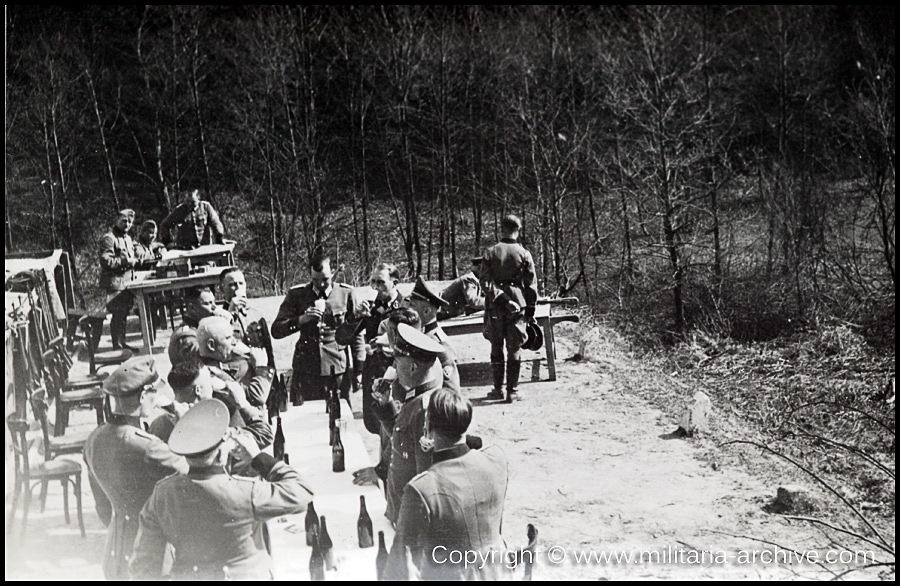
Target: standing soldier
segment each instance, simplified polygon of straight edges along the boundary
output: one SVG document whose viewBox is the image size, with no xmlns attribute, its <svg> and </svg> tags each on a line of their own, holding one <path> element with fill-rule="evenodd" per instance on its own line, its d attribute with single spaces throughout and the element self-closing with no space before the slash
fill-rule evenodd
<svg viewBox="0 0 900 586">
<path fill-rule="evenodd" d="M 135 252 L 133 242 L 128 232 L 132 227 L 135 215 L 134 210 L 126 209 L 119 212 L 109 232 L 103 235 L 100 242 L 100 287 L 106 295 L 106 309 L 111 314 L 110 325 L 110 332 L 113 348 L 133 350 L 126 345 L 126 333 L 127 317 L 133 306 L 134 294 L 124 287 L 132 280 L 134 268 L 138 261 Z"/>
<path fill-rule="evenodd" d="M 290 395 L 293 402 L 298 405 L 304 400 L 325 398 L 328 386 L 338 384 L 344 397 L 348 395 L 350 384 L 346 346 L 339 344 L 335 338 L 336 329 L 347 320 L 358 316 L 351 294 L 353 288 L 341 283 L 334 283 L 330 257 L 319 256 L 312 259 L 310 266 L 310 283 L 293 287 L 289 290 L 272 325 L 271 332 L 274 339 L 280 339 L 299 332 L 293 357 Z M 350 340 L 353 376 L 359 377 L 366 357 L 362 330 Z M 336 380 L 330 380 L 332 372 Z"/>
<path fill-rule="evenodd" d="M 130 569 L 132 577 L 138 579 L 162 579 L 167 543 L 174 547 L 174 561 L 171 571 L 171 579 L 220 580 L 270 580 L 274 578 L 265 522 L 276 517 L 304 512 L 313 495 L 294 469 L 262 451 L 249 435 L 228 432 L 229 414 L 227 407 L 216 399 L 207 399 L 194 406 L 177 422 L 169 440 L 171 451 L 185 456 L 190 466 L 189 472 L 169 477 L 158 483 L 140 514 L 140 529 L 135 541 Z M 230 454 L 241 461 L 248 460 L 262 478 L 257 480 L 228 475 L 224 467 Z"/>
<path fill-rule="evenodd" d="M 265 351 L 267 359 L 265 366 L 276 369 L 270 331 L 267 322 L 261 313 L 250 304 L 247 298 L 246 280 L 242 270 L 235 268 L 223 271 L 221 277 L 222 292 L 227 310 L 232 315 L 232 323 L 235 334 L 235 339 L 244 343 L 249 347 L 261 349 Z M 264 366 L 260 362 L 256 366 Z"/>
<path fill-rule="evenodd" d="M 374 301 L 362 300 L 359 312 L 365 315 L 363 327 L 365 341 L 373 351 L 367 357 L 362 370 L 362 409 L 364 425 L 369 432 L 377 435 L 381 434 L 381 427 L 373 409 L 374 405 L 372 395 L 373 386 L 376 379 L 381 378 L 393 361 L 392 357 L 375 348 L 374 340 L 383 332 L 383 323 L 389 315 L 400 307 L 404 298 L 397 288 L 400 278 L 399 271 L 396 265 L 384 263 L 375 268 L 371 273 L 370 285 L 377 293 Z"/>
<path fill-rule="evenodd" d="M 502 238 L 500 242 L 486 250 L 481 265 L 480 280 L 485 296 L 484 337 L 492 343 L 490 356 L 493 382 L 493 388 L 488 397 L 494 399 L 503 399 L 503 381 L 506 374 L 507 403 L 518 399 L 518 383 L 520 368 L 520 349 L 526 338 L 526 320 L 534 315 L 534 308 L 537 298 L 537 289 L 535 269 L 532 254 L 517 242 L 522 223 L 517 216 L 510 214 L 501 219 Z M 507 355 L 504 365 L 504 345 Z"/>
<path fill-rule="evenodd" d="M 109 526 L 104 555 L 103 568 L 106 580 L 123 580 L 128 578 L 128 559 L 138 528 L 139 513 L 159 480 L 177 472 L 187 472 L 188 466 L 184 458 L 171 452 L 164 442 L 142 429 L 140 419 L 154 414 L 159 378 L 152 356 L 133 358 L 123 363 L 104 383 L 103 391 L 111 397 L 112 413 L 107 422 L 93 431 L 87 439 L 84 449 L 84 457 L 99 516 Z"/>
<path fill-rule="evenodd" d="M 440 309 L 447 306 L 447 302 L 433 291 L 421 275 L 416 281 L 412 292 L 403 302 L 403 306 L 413 309 L 419 315 L 423 332 L 439 343 L 444 347 L 444 351 L 438 356 L 444 373 L 444 377 L 451 389 L 460 390 L 460 382 L 456 355 L 449 341 L 449 337 L 440 327 L 437 320 L 437 316 Z"/>
</svg>

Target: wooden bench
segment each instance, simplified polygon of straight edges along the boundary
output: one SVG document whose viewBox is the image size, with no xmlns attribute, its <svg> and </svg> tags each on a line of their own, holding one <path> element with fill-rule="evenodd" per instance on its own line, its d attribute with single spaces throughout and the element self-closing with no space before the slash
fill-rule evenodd
<svg viewBox="0 0 900 586">
<path fill-rule="evenodd" d="M 556 362 L 555 340 L 553 329 L 554 325 L 561 322 L 579 322 L 579 316 L 573 313 L 552 313 L 550 304 L 538 304 L 535 309 L 535 320 L 542 327 L 544 335 L 544 345 L 548 369 L 549 381 L 556 381 Z M 484 311 L 466 316 L 461 316 L 440 321 L 439 325 L 447 335 L 482 334 L 483 330 Z"/>
</svg>

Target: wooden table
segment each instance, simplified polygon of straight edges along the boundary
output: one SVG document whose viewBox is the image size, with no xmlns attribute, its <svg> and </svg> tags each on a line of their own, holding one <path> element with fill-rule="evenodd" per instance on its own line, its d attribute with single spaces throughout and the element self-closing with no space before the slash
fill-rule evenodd
<svg viewBox="0 0 900 586">
<path fill-rule="evenodd" d="M 318 514 L 326 517 L 328 531 L 333 543 L 337 570 L 326 572 L 326 580 L 375 580 L 375 560 L 378 549 L 378 531 L 384 531 L 388 550 L 392 544 L 394 532 L 384 514 L 386 506 L 383 488 L 370 485 L 357 486 L 352 483 L 354 471 L 373 466 L 359 434 L 362 429 L 353 418 L 346 421 L 347 425 L 341 436 L 345 451 L 345 472 L 337 473 L 332 471 L 331 448 L 329 444 L 328 416 L 325 412 L 325 401 L 308 401 L 300 406 L 292 406 L 281 415 L 285 440 L 285 452 L 290 456 L 290 464 L 298 470 L 314 494 L 313 503 Z M 305 514 L 285 516 L 268 522 L 276 580 L 309 580 L 309 561 L 312 548 L 306 545 L 305 530 Z M 374 547 L 359 549 L 356 524 L 359 512 L 359 495 L 365 495 L 368 514 L 373 521 Z M 349 404 L 342 402 L 342 415 L 352 417 Z"/>
<path fill-rule="evenodd" d="M 218 266 L 234 266 L 233 252 L 235 245 L 235 241 L 227 241 L 226 243 L 215 245 L 205 245 L 189 250 L 174 249 L 165 251 L 160 259 L 159 264 L 164 265 L 170 262 L 182 259 L 188 259 L 197 265 L 207 262 L 213 262 Z"/>
<path fill-rule="evenodd" d="M 542 327 L 544 334 L 544 345 L 548 369 L 549 381 L 555 381 L 557 377 L 555 363 L 556 356 L 553 326 L 557 323 L 566 321 L 579 322 L 579 316 L 571 313 L 552 314 L 550 304 L 539 304 L 535 308 L 535 320 Z M 482 333 L 483 329 L 484 311 L 466 316 L 461 316 L 440 321 L 439 325 L 448 336 L 456 335 Z"/>
<path fill-rule="evenodd" d="M 187 276 L 161 279 L 153 277 L 155 271 L 135 271 L 134 279 L 125 286 L 126 290 L 132 291 L 137 299 L 143 343 L 148 352 L 152 353 L 155 337 L 155 333 L 151 319 L 149 305 L 149 298 L 151 294 L 165 291 L 186 289 L 191 287 L 217 285 L 220 280 L 221 273 L 233 267 L 229 266 L 209 267 L 206 272 L 198 273 Z"/>
</svg>

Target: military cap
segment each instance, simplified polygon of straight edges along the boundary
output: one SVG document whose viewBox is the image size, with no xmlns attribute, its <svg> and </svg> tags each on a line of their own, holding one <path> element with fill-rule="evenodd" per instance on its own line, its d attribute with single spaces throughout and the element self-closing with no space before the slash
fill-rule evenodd
<svg viewBox="0 0 900 586">
<path fill-rule="evenodd" d="M 126 217 L 132 220 L 135 218 L 135 211 L 131 209 L 123 209 L 118 212 L 116 216 L 117 219 L 121 217 Z"/>
<path fill-rule="evenodd" d="M 401 323 L 397 325 L 397 332 L 398 336 L 397 345 L 400 352 L 416 358 L 434 358 L 446 350 L 443 345 L 426 334 L 407 324 Z"/>
<path fill-rule="evenodd" d="M 526 350 L 535 351 L 540 350 L 543 345 L 544 338 L 542 330 L 540 326 L 533 319 L 529 319 L 526 323 L 526 340 L 521 347 Z"/>
<path fill-rule="evenodd" d="M 138 356 L 130 359 L 120 365 L 103 383 L 103 392 L 116 397 L 126 397 L 140 392 L 148 387 L 155 385 L 160 378 L 155 365 L 155 359 L 151 356 Z"/>
<path fill-rule="evenodd" d="M 433 291 L 427 284 L 423 277 L 419 276 L 416 281 L 411 296 L 423 299 L 435 306 L 441 306 L 448 305 L 448 302 L 446 301 Z"/>
<path fill-rule="evenodd" d="M 230 417 L 226 405 L 218 399 L 205 399 L 196 404 L 181 417 L 173 429 L 168 441 L 169 448 L 173 453 L 186 456 L 199 456 L 219 446 L 223 441 L 228 430 Z"/>
</svg>

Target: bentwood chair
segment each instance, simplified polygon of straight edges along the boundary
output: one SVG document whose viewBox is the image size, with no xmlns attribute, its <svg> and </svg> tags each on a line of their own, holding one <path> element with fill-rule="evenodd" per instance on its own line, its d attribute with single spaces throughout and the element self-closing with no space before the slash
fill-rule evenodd
<svg viewBox="0 0 900 586">
<path fill-rule="evenodd" d="M 14 414 L 6 417 L 14 453 L 15 474 L 13 499 L 7 526 L 7 535 L 12 530 L 19 498 L 23 495 L 23 504 L 21 540 L 24 541 L 27 527 L 28 515 L 33 490 L 38 484 L 42 484 L 42 490 L 46 491 L 47 483 L 57 480 L 61 482 L 63 488 L 64 508 L 66 523 L 70 522 L 68 499 L 68 485 L 72 483 L 76 499 L 78 521 L 82 538 L 86 535 L 83 521 L 81 491 L 82 468 L 80 463 L 66 458 L 53 459 L 49 455 L 49 451 L 45 451 L 45 461 L 33 462 L 29 461 L 29 444 L 27 439 L 28 421 Z"/>
<path fill-rule="evenodd" d="M 79 406 L 85 405 L 95 410 L 98 426 L 105 422 L 104 409 L 105 397 L 101 387 L 108 374 L 70 374 L 73 363 L 65 348 L 65 339 L 61 336 L 51 342 L 47 351 L 42 354 L 43 364 L 43 377 L 49 396 L 55 403 L 54 436 L 62 436 L 68 424 L 70 410 Z"/>
</svg>

